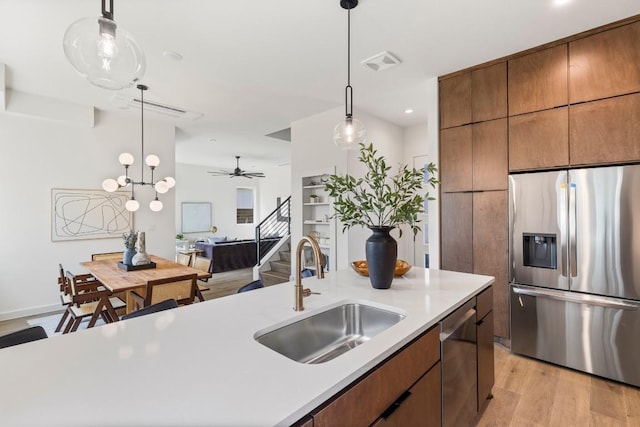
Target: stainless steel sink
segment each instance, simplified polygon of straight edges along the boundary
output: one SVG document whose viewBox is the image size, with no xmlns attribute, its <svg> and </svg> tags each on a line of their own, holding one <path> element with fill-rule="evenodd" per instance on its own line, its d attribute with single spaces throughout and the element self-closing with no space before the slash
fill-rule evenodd
<svg viewBox="0 0 640 427">
<path fill-rule="evenodd" d="M 319 364 L 333 359 L 367 341 L 405 318 L 403 314 L 361 303 L 345 303 L 306 318 L 266 332 L 259 331 L 254 337 L 256 341 L 281 354 L 297 362 L 309 364 Z"/>
</svg>

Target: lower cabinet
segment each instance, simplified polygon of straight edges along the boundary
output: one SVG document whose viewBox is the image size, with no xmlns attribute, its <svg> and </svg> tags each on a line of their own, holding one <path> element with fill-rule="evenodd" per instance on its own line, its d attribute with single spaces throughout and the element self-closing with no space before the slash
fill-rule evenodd
<svg viewBox="0 0 640 427">
<path fill-rule="evenodd" d="M 413 387 L 403 394 L 397 402 L 393 405 L 373 424 L 375 427 L 390 426 L 406 427 L 409 426 L 439 426 L 441 421 L 441 365 L 439 361 L 435 366 L 428 371 Z"/>
<path fill-rule="evenodd" d="M 494 351 L 493 342 L 494 330 L 493 307 L 492 303 L 493 299 L 493 287 L 489 287 L 477 296 L 476 301 L 477 322 L 476 323 L 477 345 L 477 398 L 478 400 L 477 411 L 482 412 L 492 395 L 491 391 L 494 384 Z"/>
<path fill-rule="evenodd" d="M 434 327 L 374 370 L 327 404 L 312 413 L 314 427 L 343 425 L 348 426 L 368 426 L 376 422 L 397 422 L 393 420 L 415 419 L 420 421 L 412 425 L 432 426 L 440 426 L 440 395 L 440 367 L 439 362 L 440 354 L 439 327 Z M 411 425 L 403 422 L 394 425 Z"/>
</svg>

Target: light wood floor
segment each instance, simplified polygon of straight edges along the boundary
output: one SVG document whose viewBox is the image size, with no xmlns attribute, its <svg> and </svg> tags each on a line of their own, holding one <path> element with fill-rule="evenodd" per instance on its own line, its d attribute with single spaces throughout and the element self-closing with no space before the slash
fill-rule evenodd
<svg viewBox="0 0 640 427">
<path fill-rule="evenodd" d="M 483 426 L 617 426 L 640 426 L 640 389 L 624 385 L 546 363 L 513 354 L 503 346 L 495 344 L 495 384 L 493 390 L 493 398 L 488 405 L 478 425 Z"/>
</svg>

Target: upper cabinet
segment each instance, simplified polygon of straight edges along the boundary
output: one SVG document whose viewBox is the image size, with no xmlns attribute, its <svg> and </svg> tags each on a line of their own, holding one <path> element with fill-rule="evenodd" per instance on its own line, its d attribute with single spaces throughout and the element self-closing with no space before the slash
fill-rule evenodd
<svg viewBox="0 0 640 427">
<path fill-rule="evenodd" d="M 471 77 L 470 73 L 465 73 L 460 75 L 440 81 L 439 87 L 440 101 L 440 128 L 443 129 L 471 123 L 472 119 L 471 100 Z"/>
<path fill-rule="evenodd" d="M 627 94 L 640 91 L 640 21 L 580 39 L 569 43 L 569 90 L 571 103 L 576 103 Z"/>
<path fill-rule="evenodd" d="M 440 81 L 440 128 L 444 129 L 474 123 L 507 117 L 507 68 L 506 61 L 452 77 Z"/>
<path fill-rule="evenodd" d="M 570 140 L 570 159 L 572 165 L 588 165 L 627 162 L 637 162 L 640 158 L 640 93 L 584 103 L 570 107 L 569 118 Z"/>
<path fill-rule="evenodd" d="M 513 59 L 508 62 L 508 99 L 510 116 L 548 109 L 568 104 L 567 73 L 567 44 L 560 45 Z"/>
<path fill-rule="evenodd" d="M 507 118 L 494 120 L 478 123 L 472 125 L 472 161 L 473 191 L 500 190 L 506 190 L 508 187 L 508 141 Z"/>
<path fill-rule="evenodd" d="M 507 117 L 507 66 L 506 62 L 502 62 L 482 69 L 475 70 L 471 73 L 472 83 L 472 119 L 473 123 Z"/>
<path fill-rule="evenodd" d="M 472 140 L 472 126 L 469 125 L 442 130 L 440 136 L 440 178 L 440 189 L 444 192 L 448 192 L 471 191 L 473 182 L 472 169 L 472 159 L 473 155 Z"/>
</svg>

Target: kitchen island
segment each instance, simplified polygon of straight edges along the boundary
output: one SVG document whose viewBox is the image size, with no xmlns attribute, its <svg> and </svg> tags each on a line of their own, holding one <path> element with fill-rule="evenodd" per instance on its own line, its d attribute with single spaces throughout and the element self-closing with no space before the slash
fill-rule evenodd
<svg viewBox="0 0 640 427">
<path fill-rule="evenodd" d="M 305 312 L 294 312 L 294 283 L 286 283 L 79 332 L 0 350 L 0 371 L 3 379 L 0 394 L 0 424 L 5 425 L 156 425 L 235 425 L 252 426 L 289 425 L 298 421 L 432 327 L 493 282 L 492 277 L 445 271 L 414 268 L 404 276 L 395 279 L 390 290 L 374 290 L 367 279 L 350 270 L 332 272 L 324 279 L 306 278 L 302 285 L 322 294 L 304 298 Z M 328 362 L 312 365 L 297 363 L 255 341 L 255 334 L 346 301 L 360 302 L 402 313 L 407 317 L 368 341 Z"/>
</svg>

